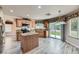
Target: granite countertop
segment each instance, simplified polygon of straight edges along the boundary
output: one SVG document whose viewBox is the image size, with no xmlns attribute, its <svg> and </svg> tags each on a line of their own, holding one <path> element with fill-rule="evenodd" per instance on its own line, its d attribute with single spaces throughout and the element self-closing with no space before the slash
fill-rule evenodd
<svg viewBox="0 0 79 59">
<path fill-rule="evenodd" d="M 21 33 L 22 36 L 26 36 L 30 35 L 39 34 L 35 32 L 29 32 L 27 33 Z"/>
</svg>

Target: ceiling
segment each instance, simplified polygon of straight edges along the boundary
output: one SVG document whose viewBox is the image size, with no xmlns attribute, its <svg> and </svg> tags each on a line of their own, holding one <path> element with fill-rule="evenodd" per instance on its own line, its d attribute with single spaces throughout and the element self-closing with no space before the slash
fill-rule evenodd
<svg viewBox="0 0 79 59">
<path fill-rule="evenodd" d="M 41 7 L 38 7 L 38 5 L 4 5 L 2 6 L 4 14 L 12 16 L 22 17 L 31 18 L 37 20 L 42 19 L 40 20 L 45 19 L 47 19 L 59 16 L 60 15 L 61 16 L 73 11 L 79 8 L 79 6 L 77 5 L 41 5 Z"/>
</svg>

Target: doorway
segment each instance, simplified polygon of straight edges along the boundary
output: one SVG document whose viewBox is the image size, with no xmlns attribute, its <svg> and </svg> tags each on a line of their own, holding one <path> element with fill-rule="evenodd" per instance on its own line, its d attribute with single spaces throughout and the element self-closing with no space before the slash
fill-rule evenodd
<svg viewBox="0 0 79 59">
<path fill-rule="evenodd" d="M 57 39 L 62 39 L 62 31 L 63 27 L 62 26 L 63 24 L 56 22 L 58 23 L 55 22 L 53 23 L 49 23 L 49 37 L 51 37 Z"/>
</svg>

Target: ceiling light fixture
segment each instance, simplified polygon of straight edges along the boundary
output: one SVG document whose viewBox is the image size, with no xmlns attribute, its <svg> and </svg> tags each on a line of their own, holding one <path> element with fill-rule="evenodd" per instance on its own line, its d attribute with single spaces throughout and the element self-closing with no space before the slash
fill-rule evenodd
<svg viewBox="0 0 79 59">
<path fill-rule="evenodd" d="M 13 11 L 15 10 L 10 10 L 11 13 L 15 12 Z"/>
<path fill-rule="evenodd" d="M 44 15 L 50 16 L 51 14 L 52 13 L 47 13 Z"/>
<path fill-rule="evenodd" d="M 37 7 L 40 9 L 43 7 L 39 6 Z"/>
<path fill-rule="evenodd" d="M 58 10 L 58 13 L 61 13 L 61 10 Z"/>
</svg>

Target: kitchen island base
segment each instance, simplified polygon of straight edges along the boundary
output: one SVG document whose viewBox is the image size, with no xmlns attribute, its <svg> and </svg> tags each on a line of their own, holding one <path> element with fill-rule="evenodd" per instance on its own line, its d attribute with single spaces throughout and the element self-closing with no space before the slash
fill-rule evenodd
<svg viewBox="0 0 79 59">
<path fill-rule="evenodd" d="M 37 47 L 38 47 L 39 43 L 38 36 L 38 34 L 33 34 L 29 35 L 23 34 L 25 35 L 21 35 L 21 45 L 22 53 L 26 53 L 31 50 Z"/>
</svg>

